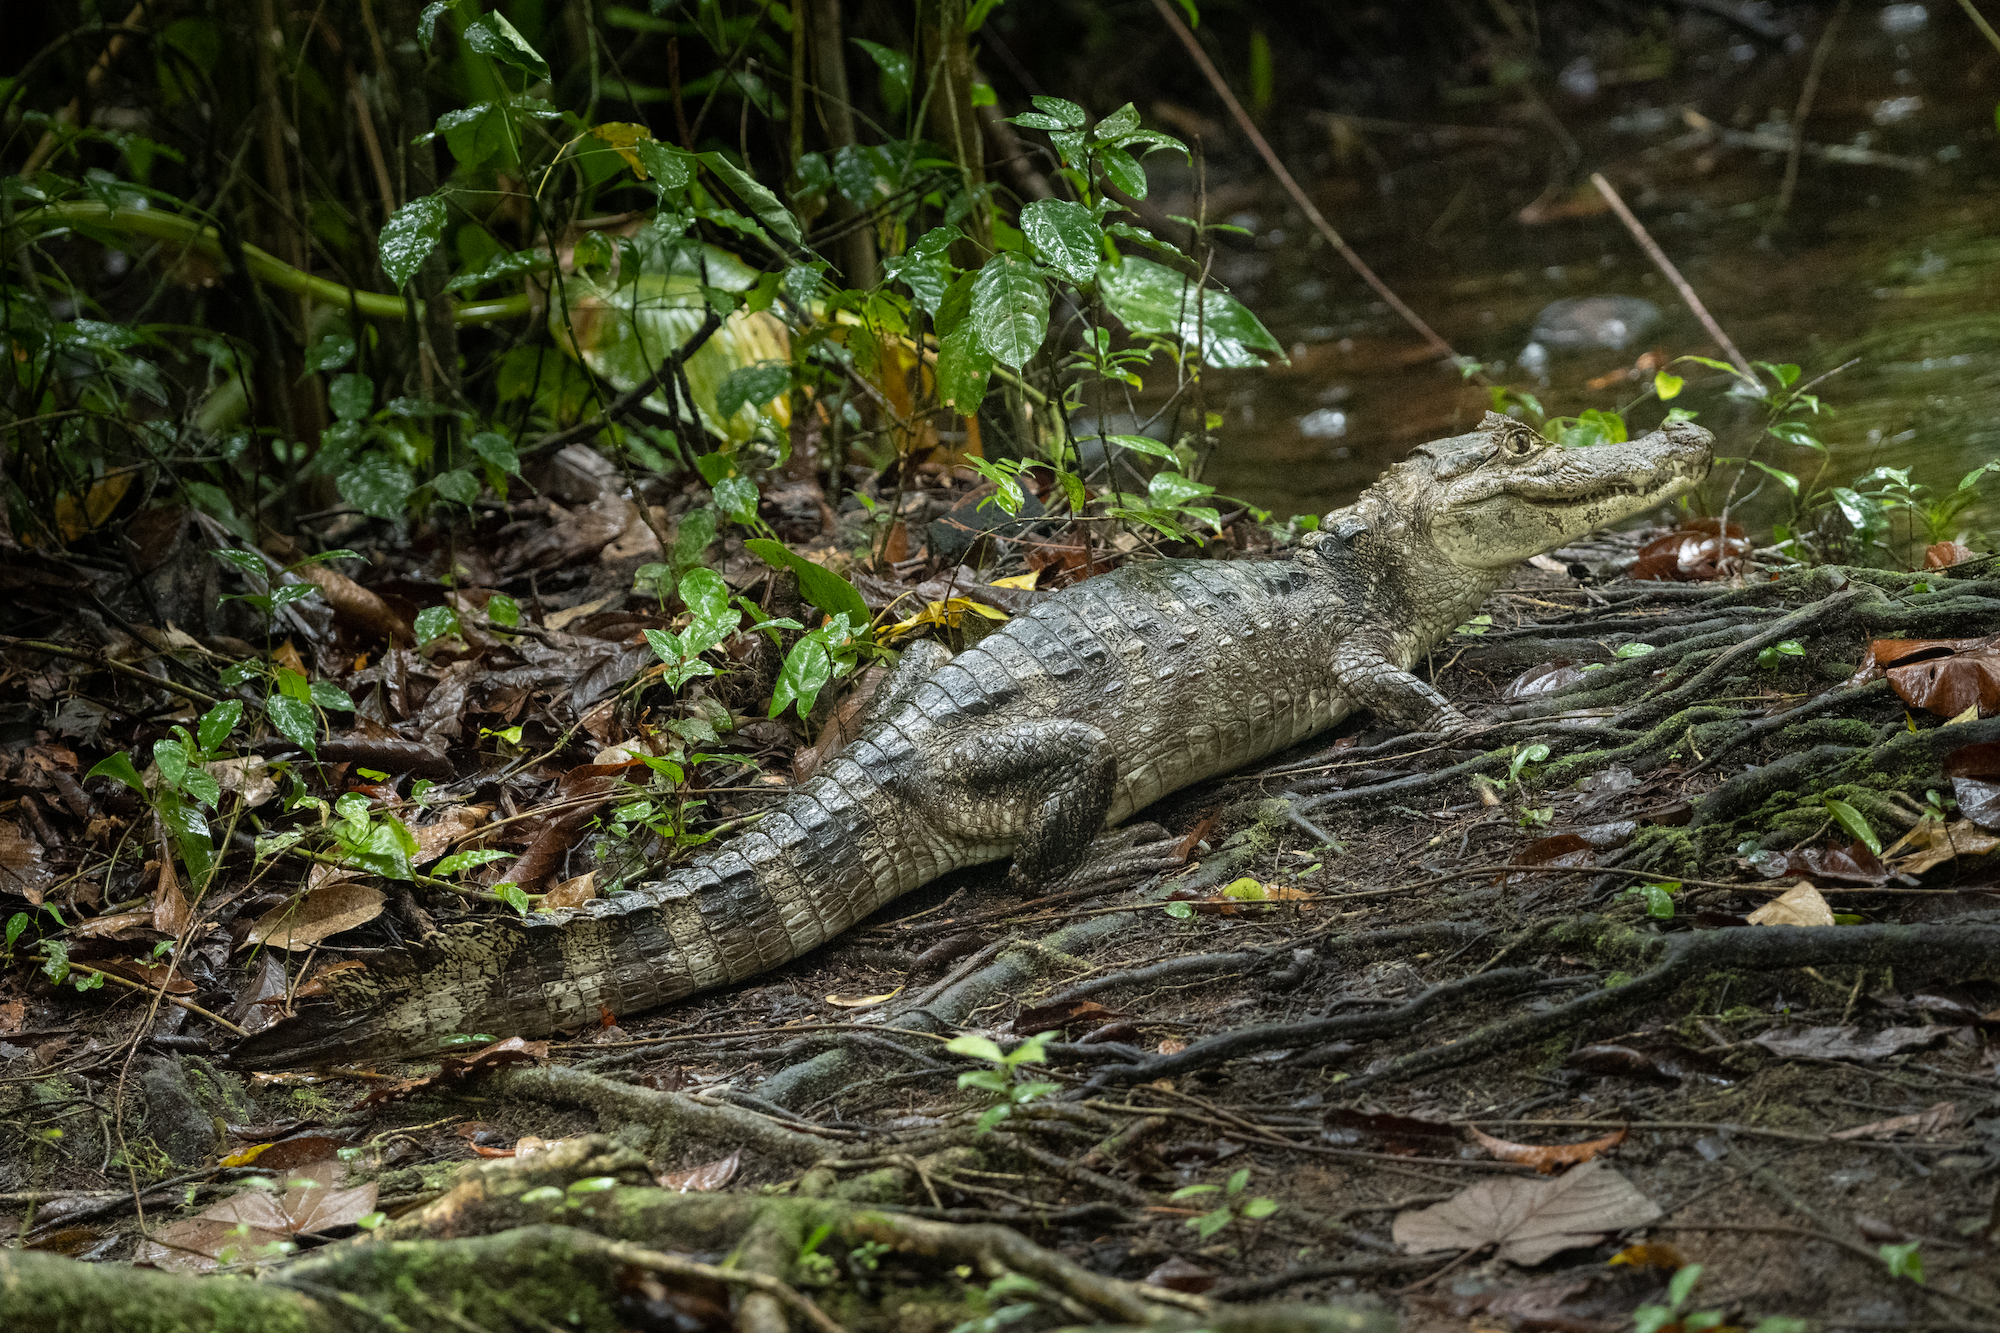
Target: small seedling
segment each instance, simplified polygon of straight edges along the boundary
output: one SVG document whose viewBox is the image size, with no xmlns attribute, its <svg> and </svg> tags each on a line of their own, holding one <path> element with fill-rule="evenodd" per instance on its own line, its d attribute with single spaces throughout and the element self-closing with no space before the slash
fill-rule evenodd
<svg viewBox="0 0 2000 1333">
<path fill-rule="evenodd" d="M 1760 650 L 1757 659 L 1758 665 L 1763 669 L 1776 671 L 1783 665 L 1786 658 L 1802 658 L 1806 654 L 1803 646 L 1795 640 L 1785 640 Z"/>
<path fill-rule="evenodd" d="M 1183 1187 L 1169 1197 L 1176 1201 L 1219 1192 L 1224 1196 L 1210 1212 L 1189 1219 L 1184 1223 L 1205 1241 L 1237 1219 L 1259 1221 L 1268 1218 L 1280 1210 L 1278 1202 L 1268 1197 L 1256 1196 L 1241 1202 L 1236 1202 L 1247 1188 L 1251 1173 L 1248 1167 L 1233 1173 L 1226 1185 L 1200 1184 Z"/>
<path fill-rule="evenodd" d="M 1010 1052 L 1003 1053 L 991 1039 L 975 1034 L 963 1034 L 947 1044 L 946 1049 L 952 1053 L 987 1061 L 995 1067 L 962 1073 L 958 1080 L 958 1087 L 982 1089 L 994 1099 L 977 1121 L 977 1133 L 985 1134 L 1014 1113 L 1017 1108 L 1059 1090 L 1061 1085 L 1045 1081 L 1023 1081 L 1024 1066 L 1045 1063 L 1044 1038 L 1040 1035 L 1030 1037 Z"/>
</svg>

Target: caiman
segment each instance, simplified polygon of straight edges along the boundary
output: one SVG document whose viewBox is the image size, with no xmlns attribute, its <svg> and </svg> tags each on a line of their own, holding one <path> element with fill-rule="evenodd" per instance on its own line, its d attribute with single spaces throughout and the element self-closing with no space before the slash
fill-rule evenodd
<svg viewBox="0 0 2000 1333">
<path fill-rule="evenodd" d="M 1229 561 L 1184 559 L 1132 564 L 1049 597 L 955 657 L 924 643 L 903 654 L 855 741 L 748 830 L 656 880 L 564 912 L 459 920 L 418 945 L 375 953 L 279 1023 L 238 1043 L 236 1059 L 263 1067 L 436 1050 L 448 1034 L 535 1035 L 633 1013 L 770 970 L 832 939 L 898 897 L 952 870 L 1012 856 L 1012 887 L 1046 886 L 1078 868 L 1093 837 L 1164 795 L 1287 748 L 1363 709 L 1425 731 L 1457 731 L 1469 721 L 1412 669 L 1526 559 L 1663 504 L 1697 483 L 1710 465 L 1711 435 L 1682 420 L 1635 440 L 1577 448 L 1552 444 L 1522 424 L 1490 412 L 1477 430 L 1421 446 L 1351 504 L 1330 514 L 1290 559 Z"/>
</svg>

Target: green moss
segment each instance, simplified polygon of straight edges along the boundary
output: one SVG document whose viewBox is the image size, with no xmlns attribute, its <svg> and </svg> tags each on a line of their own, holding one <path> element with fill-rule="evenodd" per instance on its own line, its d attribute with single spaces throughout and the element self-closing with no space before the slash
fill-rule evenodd
<svg viewBox="0 0 2000 1333">
<path fill-rule="evenodd" d="M 1874 744 L 1876 731 L 1874 725 L 1860 719 L 1850 718 L 1822 717 L 1809 720 L 1781 730 L 1778 738 L 1787 745 L 1800 748 L 1822 743 L 1832 743 L 1859 747 Z"/>
</svg>

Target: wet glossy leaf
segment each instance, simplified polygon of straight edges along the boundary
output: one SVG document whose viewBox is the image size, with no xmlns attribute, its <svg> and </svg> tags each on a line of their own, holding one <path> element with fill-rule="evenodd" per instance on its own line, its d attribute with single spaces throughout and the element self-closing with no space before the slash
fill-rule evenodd
<svg viewBox="0 0 2000 1333">
<path fill-rule="evenodd" d="M 1882 850 L 1882 844 L 1866 817 L 1849 803 L 1826 797 L 1824 804 L 1829 813 L 1841 827 L 1868 847 L 1869 851 L 1879 857 Z"/>
<path fill-rule="evenodd" d="M 693 619 L 683 635 L 687 656 L 693 656 L 717 646 L 736 630 L 743 613 L 730 602 L 729 591 L 721 576 L 704 567 L 691 570 L 680 581 L 679 592 Z"/>
<path fill-rule="evenodd" d="M 418 487 L 408 468 L 380 454 L 369 454 L 348 466 L 337 479 L 336 486 L 343 500 L 369 516 L 385 520 L 401 517 L 409 498 Z"/>
<path fill-rule="evenodd" d="M 1264 355 L 1282 356 L 1284 349 L 1256 317 L 1232 295 L 1210 288 L 1197 292 L 1194 282 L 1173 269 L 1128 255 L 1115 264 L 1099 264 L 1098 284 L 1110 313 L 1134 333 L 1174 337 L 1189 345 L 1201 341 L 1201 354 L 1208 364 L 1219 368 L 1256 368 L 1265 365 Z"/>
<path fill-rule="evenodd" d="M 533 80 L 544 81 L 550 79 L 550 70 L 545 60 L 498 10 L 486 14 L 468 24 L 464 32 L 465 41 L 474 51 L 493 58 L 530 76 Z"/>
<path fill-rule="evenodd" d="M 419 646 L 425 645 L 439 638 L 460 633 L 461 628 L 455 611 L 447 606 L 436 606 L 423 609 L 416 616 L 414 624 Z"/>
<path fill-rule="evenodd" d="M 483 460 L 507 474 L 518 477 L 520 473 L 518 456 L 511 441 L 504 435 L 490 431 L 475 433 L 466 440 L 467 446 Z"/>
<path fill-rule="evenodd" d="M 1019 256 L 1003 252 L 992 256 L 980 269 L 972 287 L 970 321 L 977 334 L 980 346 L 1003 364 L 1017 370 L 1039 350 L 1046 335 L 1049 315 L 1049 293 L 1030 263 Z"/>
<path fill-rule="evenodd" d="M 700 161 L 725 183 L 741 202 L 769 231 L 796 246 L 803 244 L 803 237 L 796 219 L 772 191 L 757 181 L 720 152 L 711 151 L 700 154 Z"/>
<path fill-rule="evenodd" d="M 378 240 L 381 266 L 396 287 L 400 287 L 412 277 L 438 243 L 448 217 L 447 205 L 435 196 L 425 196 L 414 200 L 398 209 L 383 227 Z"/>
<path fill-rule="evenodd" d="M 634 141 L 628 151 L 639 163 L 642 176 L 649 177 L 664 189 L 677 190 L 685 188 L 693 178 L 695 158 L 692 154 L 650 138 Z"/>
<path fill-rule="evenodd" d="M 316 751 L 316 720 L 312 707 L 305 702 L 281 693 L 266 698 L 266 714 L 275 730 L 311 755 Z"/>
<path fill-rule="evenodd" d="M 791 367 L 785 363 L 742 367 L 732 372 L 723 382 L 716 394 L 716 412 L 723 417 L 733 417 L 746 405 L 761 407 L 789 391 L 792 382 Z"/>
<path fill-rule="evenodd" d="M 1034 201 L 1021 209 L 1020 226 L 1044 262 L 1058 269 L 1079 284 L 1091 282 L 1101 256 L 1102 234 L 1095 214 L 1081 204 L 1065 200 L 1048 199 Z"/>
<path fill-rule="evenodd" d="M 344 373 L 334 377 L 328 389 L 329 405 L 340 421 L 357 421 L 365 419 L 372 409 L 374 390 L 373 382 L 368 376 L 356 373 Z"/>
<path fill-rule="evenodd" d="M 810 604 L 831 615 L 846 613 L 864 625 L 870 617 L 866 603 L 854 586 L 838 574 L 792 551 L 781 542 L 760 538 L 745 540 L 745 548 L 775 568 L 789 568 L 798 575 L 801 596 Z"/>
</svg>

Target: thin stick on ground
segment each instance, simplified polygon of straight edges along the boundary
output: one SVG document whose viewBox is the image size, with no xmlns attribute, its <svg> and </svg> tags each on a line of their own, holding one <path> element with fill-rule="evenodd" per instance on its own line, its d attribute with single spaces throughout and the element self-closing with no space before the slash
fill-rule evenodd
<svg viewBox="0 0 2000 1333">
<path fill-rule="evenodd" d="M 1757 377 L 1747 360 L 1706 308 L 1696 293 L 1625 203 L 1613 185 L 1600 173 L 1592 173 L 1591 181 L 1652 261 L 1668 279 L 1684 302 L 1699 319 L 1710 336 L 1746 380 L 1757 383 Z"/>
<path fill-rule="evenodd" d="M 1458 363 L 1462 360 L 1453 348 L 1412 309 L 1361 258 L 1315 206 L 1282 163 L 1191 32 L 1173 10 L 1168 0 L 1153 0 L 1163 20 L 1184 45 L 1274 176 L 1316 229 L 1343 259 L 1385 302 L 1442 357 Z"/>
</svg>

